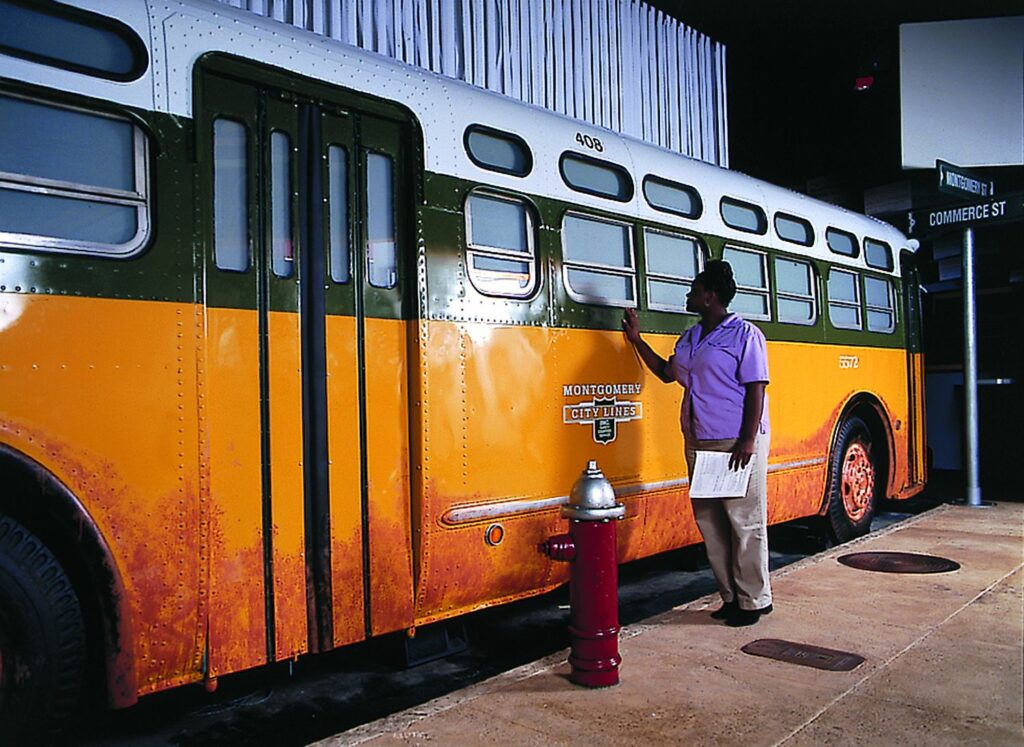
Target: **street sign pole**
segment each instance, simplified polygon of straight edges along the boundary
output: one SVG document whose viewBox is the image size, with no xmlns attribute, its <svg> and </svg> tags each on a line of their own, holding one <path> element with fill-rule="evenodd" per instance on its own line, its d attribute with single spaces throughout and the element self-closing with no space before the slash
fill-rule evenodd
<svg viewBox="0 0 1024 747">
<path fill-rule="evenodd" d="M 963 232 L 962 271 L 963 293 L 964 378 L 966 486 L 965 502 L 967 506 L 979 507 L 983 506 L 979 481 L 978 426 L 977 348 L 976 299 L 974 276 L 974 228 L 968 227 Z"/>
</svg>

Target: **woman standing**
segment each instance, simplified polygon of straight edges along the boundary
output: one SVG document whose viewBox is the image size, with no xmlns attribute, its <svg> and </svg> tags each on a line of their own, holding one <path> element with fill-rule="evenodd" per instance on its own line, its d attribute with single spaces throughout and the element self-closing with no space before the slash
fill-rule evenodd
<svg viewBox="0 0 1024 747">
<path fill-rule="evenodd" d="M 730 264 L 715 259 L 695 278 L 687 298 L 686 310 L 700 315 L 700 321 L 681 335 L 669 360 L 660 358 L 641 337 L 636 312 L 628 308 L 623 319 L 624 334 L 648 368 L 665 383 L 677 382 L 686 389 L 680 413 L 689 475 L 693 476 L 696 450 L 730 452 L 729 467 L 737 470 L 754 460 L 748 489 L 744 497 L 716 499 L 692 499 L 693 512 L 724 604 L 711 615 L 731 626 L 751 625 L 773 610 L 768 568 L 766 479 L 769 438 L 768 410 L 765 390 L 769 380 L 764 333 L 727 308 L 737 291 Z"/>
</svg>

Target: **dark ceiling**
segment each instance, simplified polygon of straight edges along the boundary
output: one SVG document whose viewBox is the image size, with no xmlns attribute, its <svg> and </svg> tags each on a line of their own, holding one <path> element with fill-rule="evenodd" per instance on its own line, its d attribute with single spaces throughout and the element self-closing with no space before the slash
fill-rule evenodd
<svg viewBox="0 0 1024 747">
<path fill-rule="evenodd" d="M 974 2 L 927 2 L 923 0 L 871 0 L 857 4 L 824 0 L 790 0 L 786 2 L 709 0 L 655 1 L 651 4 L 727 45 L 728 105 L 731 167 L 784 186 L 820 194 L 859 211 L 864 188 L 900 180 L 899 101 L 899 25 L 903 23 L 1024 14 L 1023 0 L 978 0 Z M 855 91 L 856 78 L 872 76 L 871 88 Z"/>
</svg>

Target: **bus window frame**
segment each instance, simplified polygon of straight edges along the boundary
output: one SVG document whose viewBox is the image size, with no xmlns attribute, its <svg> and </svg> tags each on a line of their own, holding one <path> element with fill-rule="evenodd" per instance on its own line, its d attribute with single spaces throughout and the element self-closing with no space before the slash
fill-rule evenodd
<svg viewBox="0 0 1024 747">
<path fill-rule="evenodd" d="M 772 271 L 775 279 L 774 290 L 772 297 L 775 301 L 775 314 L 774 321 L 783 324 L 807 327 L 816 327 L 821 317 L 820 301 L 818 294 L 819 286 L 817 269 L 814 263 L 807 258 L 775 253 L 771 258 Z M 803 296 L 779 290 L 776 262 L 783 260 L 805 265 L 808 270 L 810 296 Z M 813 313 L 811 320 L 805 322 L 783 319 L 777 303 L 780 299 L 798 301 L 810 301 Z"/>
<path fill-rule="evenodd" d="M 864 308 L 864 331 L 874 334 L 894 334 L 898 326 L 897 303 L 894 286 L 890 277 L 884 276 L 861 274 L 863 304 Z M 878 281 L 885 284 L 889 306 L 883 307 L 868 304 L 867 283 L 868 279 Z M 888 329 L 870 329 L 868 314 L 872 311 L 890 313 L 892 321 Z"/>
<path fill-rule="evenodd" d="M 485 296 L 496 298 L 505 298 L 518 301 L 528 301 L 535 297 L 541 286 L 537 254 L 538 247 L 536 210 L 534 205 L 525 195 L 503 192 L 486 187 L 480 187 L 469 190 L 463 204 L 465 232 L 466 273 L 474 290 Z M 518 203 L 523 206 L 527 224 L 526 238 L 527 236 L 528 254 L 473 242 L 472 217 L 470 201 L 475 196 L 482 196 L 511 203 Z M 472 261 L 475 256 L 491 257 L 525 262 L 530 268 L 529 279 L 531 284 L 521 293 L 512 293 L 488 291 L 478 286 L 473 276 L 475 271 Z"/>
<path fill-rule="evenodd" d="M 707 248 L 700 236 L 660 227 L 640 225 L 640 232 L 643 242 L 644 289 L 646 294 L 647 309 L 654 311 L 673 313 L 694 314 L 686 309 L 685 294 L 682 295 L 683 301 L 678 305 L 651 303 L 651 280 L 670 283 L 689 290 L 696 275 L 703 271 L 706 264 Z M 654 272 L 649 269 L 649 253 L 647 249 L 647 236 L 649 232 L 691 241 L 695 244 L 697 273 L 691 278 Z"/>
<path fill-rule="evenodd" d="M 825 283 L 829 312 L 828 316 L 830 325 L 837 330 L 865 331 L 864 304 L 864 293 L 861 279 L 864 275 L 856 269 L 840 266 L 829 266 L 829 275 Z M 851 275 L 854 279 L 853 287 L 858 296 L 856 300 L 852 302 L 843 300 L 834 301 L 828 289 L 829 283 L 833 272 Z M 837 324 L 832 318 L 831 309 L 832 305 L 844 308 L 854 308 L 857 312 L 857 326 Z"/>
<path fill-rule="evenodd" d="M 608 217 L 575 209 L 568 209 L 563 212 L 560 230 L 561 270 L 563 286 L 571 299 L 577 302 L 586 304 L 622 308 L 639 308 L 635 227 L 632 222 L 618 218 Z M 586 264 L 567 258 L 565 234 L 566 219 L 570 216 L 625 227 L 629 245 L 630 266 L 623 271 L 623 267 L 593 263 Z M 629 278 L 631 282 L 632 301 L 607 298 L 582 294 L 574 290 L 569 281 L 569 269 L 578 269 L 599 274 Z"/>
<path fill-rule="evenodd" d="M 863 240 L 864 257 L 866 266 L 873 269 L 888 272 L 894 272 L 894 254 L 890 243 L 880 240 L 865 236 Z M 884 249 L 887 261 L 882 266 L 871 262 L 868 250 L 868 242 L 877 245 Z"/>
<path fill-rule="evenodd" d="M 763 296 L 766 300 L 765 307 L 767 311 L 766 315 L 743 313 L 743 318 L 768 322 L 775 321 L 772 314 L 772 307 L 773 289 L 767 251 L 750 247 L 740 246 L 727 242 L 722 249 L 722 258 L 725 262 L 725 251 L 729 250 L 756 255 L 760 258 L 762 270 L 766 285 L 764 287 L 742 286 L 737 282 L 736 287 L 737 296 L 741 292 L 753 295 Z"/>
<path fill-rule="evenodd" d="M 152 188 L 150 176 L 150 152 L 147 135 L 136 121 L 126 116 L 76 105 L 69 105 L 34 96 L 21 95 L 1 89 L 0 94 L 9 98 L 32 102 L 49 108 L 71 111 L 126 123 L 132 127 L 132 158 L 134 190 L 124 190 L 10 172 L 0 171 L 0 187 L 8 190 L 39 194 L 79 201 L 118 205 L 135 208 L 136 232 L 132 238 L 121 244 L 114 244 L 53 237 L 36 234 L 24 234 L 0 230 L 0 248 L 6 248 L 51 253 L 84 255 L 116 259 L 130 259 L 143 252 L 152 240 Z"/>
</svg>

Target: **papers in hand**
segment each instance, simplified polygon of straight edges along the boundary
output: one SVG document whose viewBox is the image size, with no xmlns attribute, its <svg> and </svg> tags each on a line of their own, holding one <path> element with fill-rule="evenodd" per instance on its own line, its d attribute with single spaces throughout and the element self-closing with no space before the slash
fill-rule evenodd
<svg viewBox="0 0 1024 747">
<path fill-rule="evenodd" d="M 730 452 L 696 451 L 694 474 L 690 478 L 690 490 L 689 494 L 691 498 L 725 498 L 745 496 L 750 478 L 755 454 L 743 469 L 733 470 L 729 468 Z"/>
</svg>

